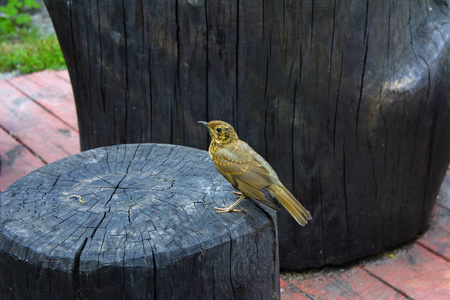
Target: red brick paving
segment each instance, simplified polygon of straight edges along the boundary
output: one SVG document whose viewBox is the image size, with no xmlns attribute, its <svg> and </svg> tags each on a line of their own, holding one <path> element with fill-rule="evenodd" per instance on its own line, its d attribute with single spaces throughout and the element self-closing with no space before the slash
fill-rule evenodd
<svg viewBox="0 0 450 300">
<path fill-rule="evenodd" d="M 49 163 L 80 151 L 78 131 L 72 128 L 60 118 L 56 116 L 58 111 L 45 108 L 26 93 L 22 91 L 27 89 L 25 88 L 14 86 L 11 82 L 19 81 L 16 79 L 0 80 L 0 127 L 8 134 L 12 136 L 26 147 L 35 155 L 41 158 L 43 162 Z M 31 78 L 46 75 L 48 72 L 42 72 L 26 76 Z M 72 97 L 71 105 L 73 114 L 75 114 L 75 108 Z M 58 85 L 58 81 L 54 80 L 53 83 Z M 22 84 L 27 85 L 25 80 Z M 61 83 L 65 80 L 60 79 Z"/>
<path fill-rule="evenodd" d="M 377 261 L 366 264 L 362 267 L 372 274 L 414 299 L 446 299 L 450 299 L 450 264 L 448 260 L 429 251 L 417 242 L 410 247 L 395 254 L 394 257 L 390 257 Z"/>
<path fill-rule="evenodd" d="M 20 178 L 34 170 L 44 165 L 44 164 L 40 159 L 35 156 L 26 148 L 2 129 L 0 127 L 0 153 L 2 161 L 0 177 L 0 192 L 6 187 Z"/>
<path fill-rule="evenodd" d="M 67 74 L 67 72 L 47 72 L 40 72 L 38 76 L 19 76 L 8 80 L 8 83 L 25 94 L 37 104 L 41 106 L 63 122 L 70 126 L 73 130 L 78 131 L 77 115 L 74 113 L 75 109 L 71 84 L 69 79 L 64 75 L 60 76 L 60 74 Z"/>
<path fill-rule="evenodd" d="M 325 270 L 314 274 L 310 276 L 303 274 L 291 277 L 288 275 L 283 275 L 281 280 L 285 280 L 289 286 L 283 292 L 282 300 L 284 295 L 294 294 L 298 295 L 301 291 L 314 299 L 405 299 L 407 298 L 375 277 L 359 266 L 355 266 L 348 269 L 334 269 L 330 271 Z"/>
<path fill-rule="evenodd" d="M 327 268 L 317 271 L 308 271 L 296 273 L 283 273 L 280 279 L 281 300 L 307 299 L 450 299 L 450 170 L 445 179 L 433 213 L 430 230 L 413 243 L 395 250 L 388 251 L 377 258 L 371 258 L 346 268 Z M 74 103 L 69 78 L 67 71 L 45 71 L 0 81 L 0 153 L 2 161 L 2 167 L 0 175 L 0 192 L 16 180 L 43 165 L 80 151 L 78 129 Z"/>
</svg>

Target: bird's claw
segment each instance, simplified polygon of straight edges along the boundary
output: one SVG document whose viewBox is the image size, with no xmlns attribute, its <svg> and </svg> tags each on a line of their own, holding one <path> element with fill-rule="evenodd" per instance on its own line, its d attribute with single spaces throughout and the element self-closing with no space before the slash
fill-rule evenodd
<svg viewBox="0 0 450 300">
<path fill-rule="evenodd" d="M 218 213 L 236 212 L 242 212 L 241 210 L 235 209 L 232 207 L 223 206 L 225 207 L 223 208 L 214 207 L 214 208 L 217 212 Z"/>
<path fill-rule="evenodd" d="M 239 198 L 243 196 L 243 193 L 241 192 L 233 191 L 229 192 L 232 193 L 237 196 L 235 197 L 238 198 Z"/>
</svg>

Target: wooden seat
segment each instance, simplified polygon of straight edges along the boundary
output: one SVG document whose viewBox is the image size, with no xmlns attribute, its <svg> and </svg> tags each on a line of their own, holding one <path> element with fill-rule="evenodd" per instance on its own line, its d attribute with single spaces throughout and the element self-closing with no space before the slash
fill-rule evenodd
<svg viewBox="0 0 450 300">
<path fill-rule="evenodd" d="M 7 298 L 66 299 L 209 299 L 220 297 L 240 299 L 249 298 L 256 299 L 279 298 L 278 244 L 274 213 L 262 209 L 251 201 L 241 203 L 245 213 L 216 214 L 212 207 L 233 203 L 231 187 L 216 171 L 205 151 L 180 146 L 156 144 L 133 144 L 99 148 L 73 155 L 45 166 L 17 181 L 0 194 L 0 294 Z"/>
</svg>

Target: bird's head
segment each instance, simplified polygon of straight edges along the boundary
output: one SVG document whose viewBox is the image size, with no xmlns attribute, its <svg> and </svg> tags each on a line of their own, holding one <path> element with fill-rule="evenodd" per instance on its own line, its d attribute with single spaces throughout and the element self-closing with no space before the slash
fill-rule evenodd
<svg viewBox="0 0 450 300">
<path fill-rule="evenodd" d="M 216 142 L 220 144 L 227 144 L 235 140 L 238 140 L 238 137 L 233 127 L 229 124 L 223 121 L 220 121 L 216 120 L 214 121 L 206 122 L 202 121 L 198 121 L 199 124 L 201 124 L 207 128 L 210 134 L 212 139 Z"/>
</svg>

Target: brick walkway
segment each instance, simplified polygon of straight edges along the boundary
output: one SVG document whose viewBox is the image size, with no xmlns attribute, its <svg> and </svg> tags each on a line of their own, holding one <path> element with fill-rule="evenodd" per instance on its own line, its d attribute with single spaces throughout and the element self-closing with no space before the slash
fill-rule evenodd
<svg viewBox="0 0 450 300">
<path fill-rule="evenodd" d="M 448 171 L 435 207 L 429 231 L 414 242 L 398 249 L 392 250 L 344 268 L 327 268 L 299 273 L 281 273 L 281 299 L 434 299 L 450 299 L 450 171 Z M 0 191 L 21 177 L 46 164 L 80 151 L 78 128 L 71 86 L 67 71 L 46 71 L 0 81 L 0 153 L 2 161 L 0 177 Z"/>
</svg>

